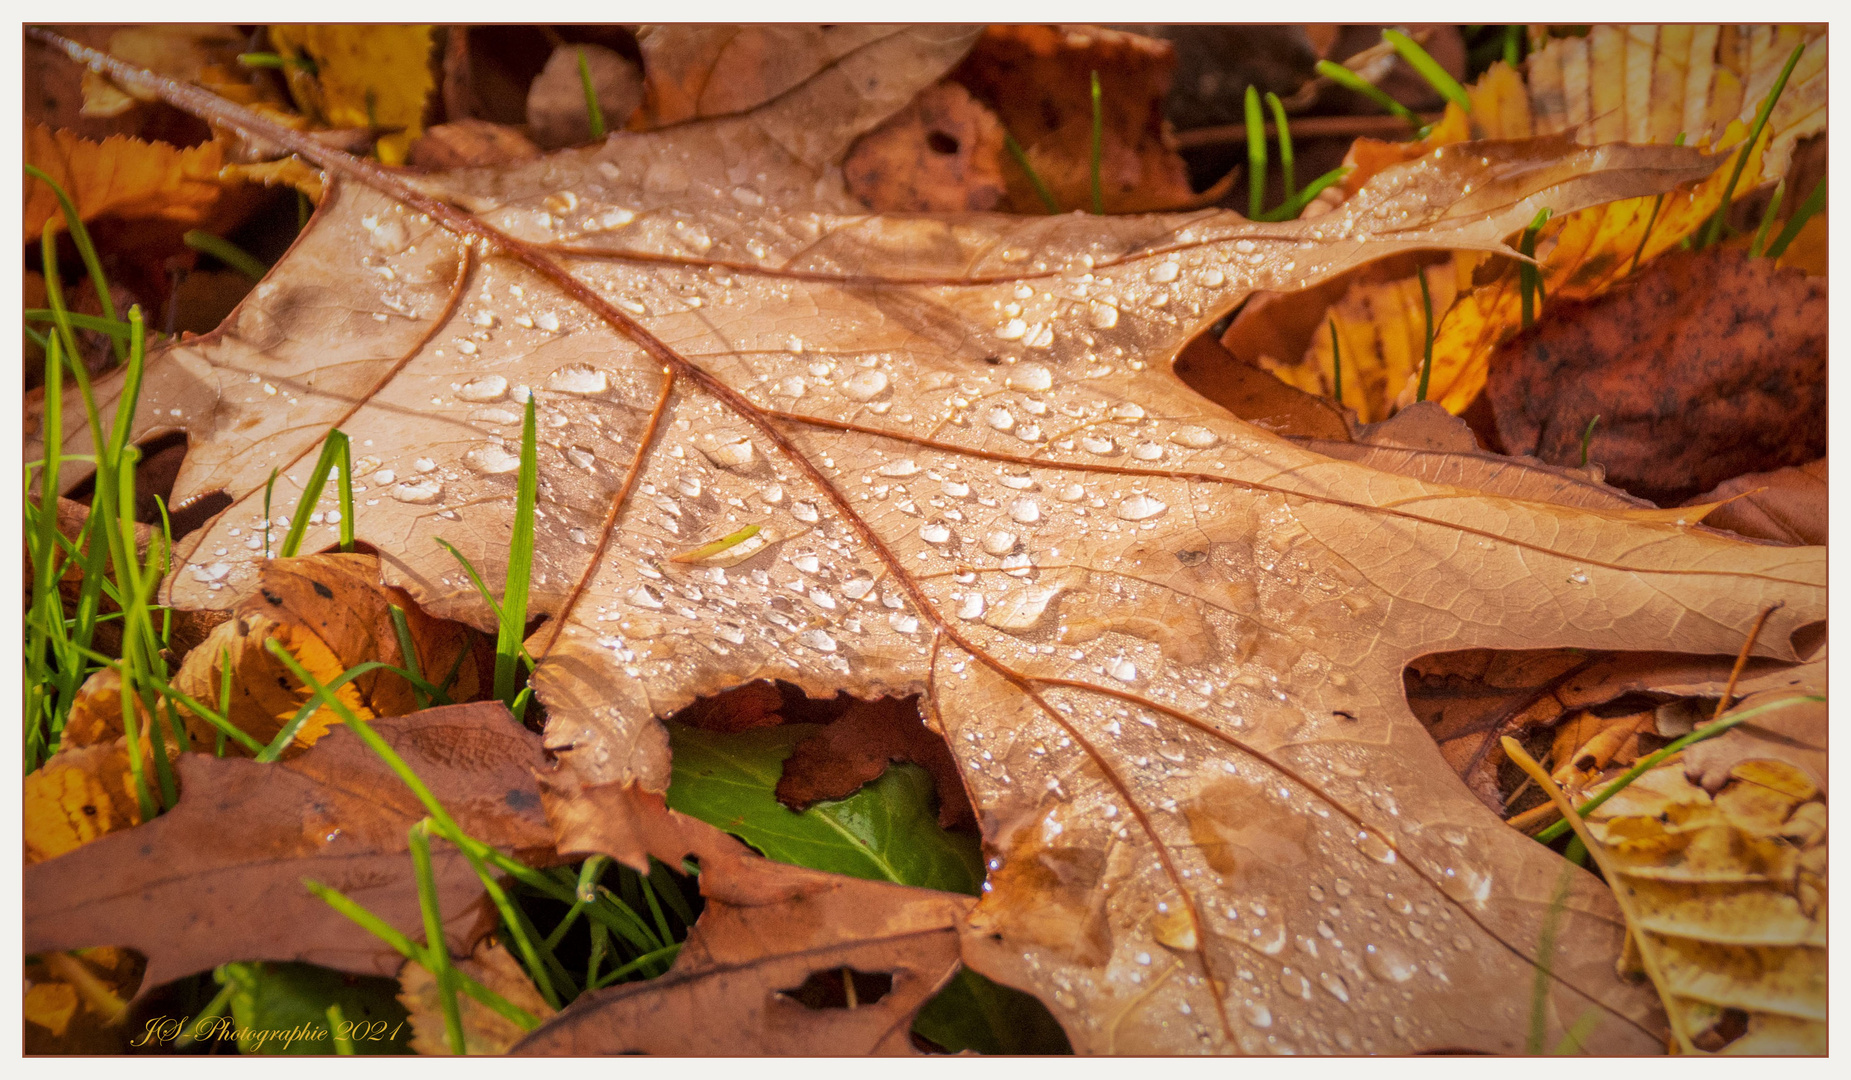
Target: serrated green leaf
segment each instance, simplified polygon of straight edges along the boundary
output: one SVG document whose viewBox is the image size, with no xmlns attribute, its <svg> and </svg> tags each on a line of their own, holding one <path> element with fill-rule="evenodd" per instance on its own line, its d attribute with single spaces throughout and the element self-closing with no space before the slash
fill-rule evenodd
<svg viewBox="0 0 1851 1080">
<path fill-rule="evenodd" d="M 840 874 L 975 895 L 984 877 L 978 838 L 949 832 L 939 826 L 933 806 L 933 779 L 916 764 L 897 764 L 846 799 L 820 802 L 798 814 L 778 802 L 774 793 L 782 767 L 799 742 L 819 730 L 818 725 L 785 725 L 729 734 L 715 733 L 671 723 L 672 773 L 667 805 L 732 833 L 772 859 Z"/>
<path fill-rule="evenodd" d="M 350 1034 L 354 1054 L 406 1054 L 411 1034 L 406 1011 L 396 998 L 398 983 L 393 979 L 353 976 L 307 963 L 231 963 L 221 967 L 222 978 L 231 985 L 230 1009 L 242 1052 L 249 1054 L 290 1055 L 331 1055 L 336 1049 L 328 1026 L 327 1007 L 339 1003 L 342 1017 L 351 1027 Z"/>
</svg>

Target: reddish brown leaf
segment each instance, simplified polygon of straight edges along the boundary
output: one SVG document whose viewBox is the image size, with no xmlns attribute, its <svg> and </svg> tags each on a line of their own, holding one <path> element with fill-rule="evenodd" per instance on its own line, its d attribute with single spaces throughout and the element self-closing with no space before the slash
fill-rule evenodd
<svg viewBox="0 0 1851 1080">
<path fill-rule="evenodd" d="M 999 115 L 1063 210 L 1091 209 L 1092 115 L 1091 72 L 1099 73 L 1104 130 L 1100 176 L 1105 211 L 1115 213 L 1175 209 L 1213 201 L 1221 189 L 1199 197 L 1192 189 L 1184 162 L 1171 144 L 1162 123 L 1162 107 L 1175 65 L 1175 48 L 1167 42 L 1135 34 L 1089 26 L 999 25 L 988 28 L 970 55 L 951 76 Z M 1044 213 L 1045 209 L 1026 172 L 1012 159 L 1004 168 L 1009 194 L 1002 208 L 1019 213 Z"/>
<path fill-rule="evenodd" d="M 1005 195 L 1003 170 L 1004 132 L 994 113 L 954 82 L 942 82 L 926 89 L 905 108 L 857 142 L 842 165 L 850 193 L 874 210 L 954 212 L 994 210 Z"/>
<path fill-rule="evenodd" d="M 1726 481 L 1709 492 L 1689 499 L 1685 505 L 1701 505 L 1730 500 L 1704 518 L 1704 524 L 1745 536 L 1797 544 L 1826 545 L 1828 537 L 1828 517 L 1827 458 L 1822 458 L 1802 465 L 1742 475 Z"/>
<path fill-rule="evenodd" d="M 671 970 L 658 978 L 587 993 L 513 1048 L 516 1054 L 825 1055 L 905 1054 L 914 1053 L 909 1034 L 913 1014 L 958 971 L 958 921 L 975 901 L 963 896 L 827 874 L 752 857 L 731 857 L 703 861 L 700 883 L 707 904 Z M 856 988 L 849 1002 L 844 979 Z"/>
<path fill-rule="evenodd" d="M 1598 415 L 1588 458 L 1604 466 L 1611 483 L 1663 504 L 1673 504 L 1733 476 L 1811 461 L 1825 450 L 1826 283 L 1730 249 L 1663 256 L 1601 298 L 1555 305 L 1547 318 L 1508 343 L 1495 356 L 1486 388 L 1505 448 L 1558 464 L 1580 464 L 1583 430 Z"/>
<path fill-rule="evenodd" d="M 415 939 L 423 936 L 406 832 L 426 811 L 383 762 L 356 737 L 343 729 L 292 761 L 269 765 L 236 758 L 183 755 L 175 764 L 182 795 L 176 808 L 144 825 L 111 834 L 60 857 L 26 868 L 24 888 L 24 948 L 30 954 L 108 944 L 133 948 L 149 959 L 146 988 L 229 961 L 300 960 L 363 974 L 396 975 L 400 956 L 307 891 L 301 879 L 314 878 L 342 891 Z M 499 704 L 472 704 L 376 721 L 374 725 L 472 837 L 530 858 L 550 857 L 554 847 L 541 812 L 533 771 L 543 764 L 538 738 L 519 727 Z M 434 866 L 451 952 L 467 954 L 483 932 L 480 883 L 462 855 L 442 843 L 434 845 Z"/>
<path fill-rule="evenodd" d="M 1338 407 L 1327 400 L 1284 383 L 1270 373 L 1235 359 L 1221 344 L 1206 334 L 1191 341 L 1173 362 L 1176 375 L 1196 391 L 1240 417 L 1281 435 L 1346 443 L 1351 439 L 1348 421 Z"/>
<path fill-rule="evenodd" d="M 643 99 L 642 76 L 634 62 L 611 49 L 595 44 L 569 44 L 558 46 L 528 90 L 526 106 L 528 125 L 534 142 L 547 150 L 593 141 L 584 78 L 588 75 L 607 130 L 621 130 Z"/>
<path fill-rule="evenodd" d="M 933 777 L 939 801 L 939 822 L 946 827 L 976 824 L 973 811 L 943 737 L 922 723 L 916 699 L 881 698 L 874 701 L 857 701 L 841 716 L 798 745 L 785 763 L 776 792 L 778 800 L 799 811 L 817 800 L 843 798 L 880 776 L 891 762 L 910 761 L 925 767 Z"/>
<path fill-rule="evenodd" d="M 412 166 L 433 171 L 464 167 L 504 164 L 539 157 L 540 149 L 518 128 L 483 120 L 465 118 L 430 127 L 410 148 L 407 162 Z"/>
</svg>

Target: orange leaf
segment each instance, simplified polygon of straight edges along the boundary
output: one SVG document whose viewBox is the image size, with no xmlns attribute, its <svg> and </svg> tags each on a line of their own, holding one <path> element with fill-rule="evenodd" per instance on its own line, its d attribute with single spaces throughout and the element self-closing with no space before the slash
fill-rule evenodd
<svg viewBox="0 0 1851 1080">
<path fill-rule="evenodd" d="M 159 218 L 187 228 L 203 223 L 225 189 L 218 176 L 223 160 L 222 146 L 216 141 L 186 148 L 114 135 L 100 143 L 38 124 L 26 131 L 25 160 L 53 178 L 70 196 L 83 221 L 103 216 L 126 218 Z M 47 220 L 63 228 L 59 204 L 50 186 L 30 176 L 25 181 L 24 242 L 38 239 Z"/>
</svg>

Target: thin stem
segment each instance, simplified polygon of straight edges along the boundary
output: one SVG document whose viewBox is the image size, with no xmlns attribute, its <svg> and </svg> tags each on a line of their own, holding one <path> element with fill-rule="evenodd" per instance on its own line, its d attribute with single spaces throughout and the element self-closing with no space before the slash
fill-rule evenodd
<svg viewBox="0 0 1851 1080">
<path fill-rule="evenodd" d="M 1058 214 L 1062 212 L 1056 198 L 1030 162 L 1025 150 L 1011 133 L 1004 131 L 1005 147 L 1026 175 L 1035 194 L 1050 214 Z"/>
<path fill-rule="evenodd" d="M 1786 187 L 1786 181 L 1784 176 L 1778 183 L 1757 229 L 1749 250 L 1749 258 L 1760 258 L 1763 254 L 1771 227 L 1777 216 L 1784 198 Z"/>
<path fill-rule="evenodd" d="M 1294 151 L 1288 122 L 1281 99 L 1274 92 L 1268 91 L 1265 95 L 1266 102 L 1273 116 L 1279 145 L 1284 195 L 1288 202 L 1296 195 Z"/>
<path fill-rule="evenodd" d="M 1779 259 L 1809 220 L 1824 207 L 1827 193 L 1826 177 L 1821 177 L 1809 194 L 1785 225 L 1778 237 L 1766 252 L 1768 258 Z"/>
<path fill-rule="evenodd" d="M 1427 397 L 1431 375 L 1434 329 L 1431 297 L 1425 267 L 1421 267 L 1417 273 L 1422 298 L 1424 318 L 1424 337 L 1423 362 L 1416 395 L 1416 402 L 1424 402 Z"/>
<path fill-rule="evenodd" d="M 529 395 L 524 412 L 518 483 L 508 565 L 501 605 L 494 682 L 494 696 L 512 707 L 522 657 L 531 571 L 534 552 L 534 513 L 537 490 L 536 407 L 534 398 Z"/>
<path fill-rule="evenodd" d="M 1388 29 L 1383 31 L 1382 35 L 1407 64 L 1447 100 L 1454 103 L 1467 112 L 1471 112 L 1471 101 L 1464 88 L 1417 43 L 1400 30 Z"/>
<path fill-rule="evenodd" d="M 261 280 L 268 272 L 269 268 L 255 257 L 224 238 L 199 230 L 189 230 L 183 234 L 182 240 L 189 248 L 212 257 L 255 281 Z"/>
<path fill-rule="evenodd" d="M 1418 116 L 1387 94 L 1348 68 L 1328 60 L 1319 60 L 1315 67 L 1317 73 L 1345 88 L 1364 95 L 1392 114 L 1407 122 L 1417 133 L 1425 130 L 1425 126 Z"/>
<path fill-rule="evenodd" d="M 436 982 L 447 1035 L 453 1053 L 460 1056 L 467 1053 L 455 983 L 435 883 L 429 844 L 429 818 L 412 825 L 406 837 L 413 860 L 426 943 L 423 951 Z"/>
</svg>

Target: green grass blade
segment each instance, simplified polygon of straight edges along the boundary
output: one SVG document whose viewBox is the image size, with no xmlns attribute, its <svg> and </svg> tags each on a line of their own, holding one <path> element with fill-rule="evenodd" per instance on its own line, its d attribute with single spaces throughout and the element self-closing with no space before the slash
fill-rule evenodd
<svg viewBox="0 0 1851 1080">
<path fill-rule="evenodd" d="M 1058 214 L 1062 212 L 1056 198 L 1030 162 L 1024 149 L 1012 135 L 1005 130 L 1005 147 L 1026 175 L 1035 193 L 1050 214 Z"/>
<path fill-rule="evenodd" d="M 587 111 L 591 136 L 594 141 L 603 141 L 606 136 L 605 120 L 593 84 L 584 50 L 582 48 L 577 51 L 577 63 Z"/>
<path fill-rule="evenodd" d="M 336 889 L 310 878 L 303 878 L 303 885 L 315 896 L 413 962 L 430 970 L 424 949 L 372 912 Z M 494 991 L 482 985 L 464 972 L 453 968 L 453 972 L 465 993 L 526 1030 L 531 1030 L 539 1025 L 538 1018 L 511 1003 Z"/>
<path fill-rule="evenodd" d="M 355 1051 L 339 1002 L 328 1005 L 326 1012 L 330 1035 L 337 1056 L 353 1056 Z"/>
<path fill-rule="evenodd" d="M 116 319 L 71 312 L 66 312 L 65 316 L 74 328 L 88 330 L 107 334 L 123 343 L 125 347 L 131 332 L 128 322 Z M 27 308 L 22 314 L 28 322 L 54 323 L 58 322 L 58 314 L 49 308 Z"/>
<path fill-rule="evenodd" d="M 339 475 L 339 526 L 340 548 L 342 552 L 352 552 L 354 548 L 355 528 L 350 440 L 343 434 L 338 451 L 337 467 Z"/>
<path fill-rule="evenodd" d="M 273 467 L 265 486 L 264 495 L 263 545 L 266 560 L 271 559 L 270 546 L 270 540 L 273 490 L 279 471 Z"/>
<path fill-rule="evenodd" d="M 1423 305 L 1424 321 L 1424 337 L 1423 360 L 1420 377 L 1417 388 L 1416 402 L 1424 402 L 1427 398 L 1432 362 L 1432 350 L 1435 334 L 1430 291 L 1424 266 L 1417 273 L 1419 281 Z"/>
<path fill-rule="evenodd" d="M 418 648 L 410 630 L 404 609 L 395 604 L 389 604 L 389 615 L 393 625 L 395 637 L 405 664 L 405 669 L 419 679 L 423 678 Z M 430 696 L 414 684 L 414 699 L 419 710 L 428 707 L 430 703 Z"/>
<path fill-rule="evenodd" d="M 1581 441 L 1581 455 L 1580 464 L 1582 468 L 1586 468 L 1589 461 L 1592 437 L 1596 426 L 1601 417 L 1597 414 L 1589 420 L 1585 427 Z"/>
<path fill-rule="evenodd" d="M 536 407 L 534 397 L 529 396 L 524 413 L 517 494 L 506 579 L 501 603 L 494 682 L 494 696 L 511 707 L 516 693 L 515 685 L 524 651 L 525 624 L 534 551 L 534 514 L 537 491 Z"/>
<path fill-rule="evenodd" d="M 461 1056 L 467 1053 L 447 942 L 443 930 L 441 914 L 432 867 L 428 836 L 428 818 L 412 826 L 407 835 L 408 845 L 412 855 L 425 934 L 424 954 L 436 982 L 448 1040 L 454 1054 Z"/>
<path fill-rule="evenodd" d="M 1320 60 L 1314 68 L 1318 73 L 1345 88 L 1364 95 L 1392 114 L 1404 120 L 1419 133 L 1425 126 L 1420 117 L 1356 73 L 1332 61 Z"/>
<path fill-rule="evenodd" d="M 1503 38 L 1503 58 L 1505 63 L 1514 68 L 1521 62 L 1523 45 L 1523 26 L 1516 24 L 1506 26 Z"/>
<path fill-rule="evenodd" d="M 1339 337 L 1334 322 L 1334 317 L 1327 317 L 1333 356 L 1332 374 L 1333 378 L 1333 400 L 1340 405 L 1342 401 L 1342 373 Z"/>
<path fill-rule="evenodd" d="M 150 678 L 150 686 L 161 695 L 177 703 L 214 726 L 223 735 L 236 740 L 254 753 L 261 752 L 265 746 L 253 737 L 230 723 L 225 714 L 213 710 L 158 678 Z M 87 647 L 74 647 L 77 652 L 100 665 L 121 672 L 121 662 Z M 222 689 L 228 698 L 229 680 L 222 680 Z"/>
<path fill-rule="evenodd" d="M 1798 235 L 1808 220 L 1824 208 L 1827 194 L 1826 178 L 1822 176 L 1800 206 L 1794 213 L 1766 253 L 1768 258 L 1779 259 Z"/>
<path fill-rule="evenodd" d="M 1288 201 L 1296 195 L 1294 150 L 1289 130 L 1289 124 L 1281 99 L 1269 90 L 1264 97 L 1274 119 L 1280 154 L 1284 195 Z"/>
<path fill-rule="evenodd" d="M 1399 30 L 1387 29 L 1382 34 L 1401 58 L 1447 100 L 1456 104 L 1469 113 L 1471 109 L 1470 99 L 1463 87 L 1416 42 Z"/>
<path fill-rule="evenodd" d="M 601 988 L 613 984 L 632 972 L 662 963 L 665 972 L 668 965 L 664 961 L 672 963 L 683 943 L 675 942 L 642 955 L 612 971 L 599 980 L 595 986 L 588 986 L 587 989 Z"/>
<path fill-rule="evenodd" d="M 1536 312 L 1540 307 L 1543 287 L 1539 269 L 1534 263 L 1525 261 L 1519 265 L 1521 300 L 1521 326 L 1527 328 L 1533 324 Z M 1519 245 L 1520 253 L 1533 259 L 1537 235 L 1552 213 L 1547 207 L 1539 211 L 1522 233 Z"/>
<path fill-rule="evenodd" d="M 1340 181 L 1351 169 L 1341 166 L 1322 175 L 1301 191 L 1294 195 L 1274 210 L 1263 213 L 1253 220 L 1270 222 L 1291 220 L 1296 218 L 1308 203 L 1314 199 L 1329 186 Z"/>
<path fill-rule="evenodd" d="M 1090 75 L 1091 127 L 1090 165 L 1090 189 L 1093 214 L 1102 216 L 1105 212 L 1101 173 L 1103 150 L 1103 119 L 1102 92 L 1098 73 L 1095 69 Z"/>
<path fill-rule="evenodd" d="M 183 234 L 182 239 L 186 246 L 200 253 L 209 255 L 254 281 L 260 281 L 270 270 L 263 262 L 224 238 L 199 230 L 189 230 Z"/>
<path fill-rule="evenodd" d="M 1267 151 L 1259 94 L 1256 87 L 1248 85 L 1244 101 L 1248 158 L 1249 219 L 1259 220 L 1263 213 L 1263 203 L 1267 172 Z"/>
<path fill-rule="evenodd" d="M 58 200 L 65 223 L 98 296 L 104 319 L 113 322 L 117 321 L 117 314 L 107 280 L 92 240 L 74 204 L 65 191 L 50 176 L 28 163 L 24 168 L 28 174 L 48 185 Z M 117 341 L 114 346 L 118 364 L 126 358 L 125 345 Z"/>
<path fill-rule="evenodd" d="M 219 712 L 222 717 L 229 717 L 232 687 L 232 665 L 229 647 L 224 645 L 221 649 Z M 218 733 L 214 752 L 216 757 L 223 757 L 227 734 L 222 728 Z M 251 739 L 253 749 L 257 749 L 255 739 Z"/>
<path fill-rule="evenodd" d="M 1807 701 L 1823 702 L 1827 698 L 1819 695 L 1797 695 L 1764 704 L 1724 718 L 1689 733 L 1656 752 L 1640 760 L 1629 770 L 1576 809 L 1582 819 L 1658 763 L 1692 745 L 1718 736 L 1741 723 L 1758 715 Z M 1564 818 L 1536 835 L 1538 842 L 1548 843 L 1569 832 L 1572 827 Z"/>
<path fill-rule="evenodd" d="M 348 437 L 338 429 L 331 429 L 301 494 L 280 551 L 282 558 L 294 557 L 298 552 L 312 516 L 325 488 L 329 475 L 335 464 L 347 451 Z"/>
<path fill-rule="evenodd" d="M 1558 877 L 1557 883 L 1540 932 L 1532 993 L 1530 1021 L 1525 1053 L 1539 1056 L 1543 1051 L 1543 1044 L 1547 1023 L 1548 992 L 1553 981 L 1551 972 L 1557 934 L 1574 873 L 1569 866 L 1564 865 Z"/>
<path fill-rule="evenodd" d="M 1777 185 L 1754 236 L 1749 252 L 1749 258 L 1760 258 L 1764 251 L 1770 229 L 1779 212 L 1786 191 L 1786 179 L 1782 178 Z"/>
<path fill-rule="evenodd" d="M 1745 168 L 1749 155 L 1753 151 L 1777 101 L 1782 94 L 1790 75 L 1807 46 L 1803 42 L 1793 50 L 1776 81 L 1758 110 L 1746 138 L 1737 154 L 1730 178 L 1725 187 L 1720 204 L 1703 231 L 1698 247 L 1708 247 L 1720 240 L 1735 189 Z"/>
</svg>

